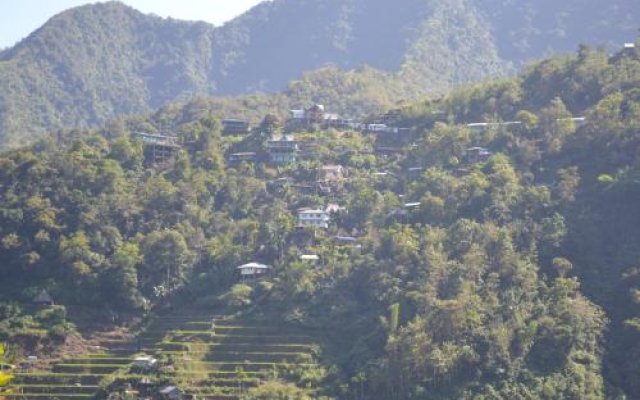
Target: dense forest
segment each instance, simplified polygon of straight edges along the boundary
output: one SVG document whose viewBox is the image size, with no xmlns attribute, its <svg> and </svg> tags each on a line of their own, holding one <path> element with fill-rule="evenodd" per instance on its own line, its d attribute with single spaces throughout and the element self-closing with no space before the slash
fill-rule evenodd
<svg viewBox="0 0 640 400">
<path fill-rule="evenodd" d="M 147 113 L 170 102 L 188 101 L 195 96 L 222 96 L 280 92 L 306 72 L 323 69 L 321 88 L 335 88 L 334 103 L 349 93 L 334 82 L 357 79 L 360 92 L 375 93 L 364 112 L 373 112 L 403 99 L 410 100 L 425 94 L 441 94 L 453 86 L 511 72 L 532 59 L 574 49 L 581 42 L 617 48 L 635 35 L 638 8 L 629 0 L 616 0 L 604 5 L 597 0 L 556 2 L 546 1 L 463 0 L 404 0 L 393 2 L 382 0 L 268 0 L 219 28 L 200 22 L 181 21 L 143 14 L 118 2 L 108 2 L 84 6 L 61 13 L 13 47 L 0 51 L 0 147 L 14 147 L 28 143 L 54 129 L 98 127 L 114 117 Z M 354 111 L 349 107 L 335 111 L 345 113 Z M 327 65 L 333 73 L 327 77 Z"/>
<path fill-rule="evenodd" d="M 150 116 L 121 119 L 100 130 L 67 132 L 0 155 L 0 339 L 11 344 L 14 351 L 46 352 L 75 332 L 74 319 L 92 309 L 93 317 L 125 321 L 181 304 L 214 309 L 222 304 L 267 309 L 277 318 L 325 331 L 324 358 L 330 372 L 320 384 L 323 395 L 343 399 L 629 399 L 639 397 L 640 279 L 640 223 L 636 200 L 639 193 L 640 55 L 632 46 L 612 55 L 582 44 L 576 54 L 536 62 L 519 76 L 459 88 L 437 99 L 408 104 L 387 116 L 387 124 L 406 129 L 387 132 L 312 128 L 294 131 L 297 139 L 315 143 L 301 161 L 275 167 L 266 160 L 265 148 L 270 132 L 287 131 L 277 100 L 256 97 L 244 106 L 272 113 L 245 137 L 224 135 L 218 117 L 227 105 L 205 98 L 164 108 Z M 182 144 L 168 168 L 150 165 L 149 148 L 134 132 L 160 133 L 169 124 Z M 327 229 L 296 228 L 297 211 L 304 207 L 321 209 L 336 203 Z M 239 284 L 235 267 L 254 260 L 273 266 L 273 272 L 254 285 Z M 315 183 L 326 165 L 342 165 L 348 172 L 329 193 L 299 189 Z M 293 391 L 287 398 L 305 399 L 309 395 L 269 384 L 245 398 L 281 398 L 287 390 Z M 30 303 L 43 289 L 56 300 L 56 307 L 36 310 Z M 229 156 L 239 152 L 254 152 L 257 159 L 232 164 Z M 317 254 L 322 264 L 314 268 L 300 260 L 300 254 Z"/>
</svg>

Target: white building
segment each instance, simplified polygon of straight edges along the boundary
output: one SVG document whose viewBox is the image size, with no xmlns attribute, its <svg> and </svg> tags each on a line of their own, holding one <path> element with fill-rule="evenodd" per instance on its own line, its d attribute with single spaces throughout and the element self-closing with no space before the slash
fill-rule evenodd
<svg viewBox="0 0 640 400">
<path fill-rule="evenodd" d="M 333 213 L 338 213 L 346 210 L 346 208 L 334 203 L 329 203 L 326 208 L 325 211 L 326 213 L 330 215 Z"/>
<path fill-rule="evenodd" d="M 151 356 L 139 356 L 134 359 L 132 364 L 134 368 L 145 370 L 149 370 L 154 368 L 155 367 L 157 363 L 157 359 Z"/>
<path fill-rule="evenodd" d="M 271 267 L 267 265 L 252 262 L 237 267 L 240 273 L 243 278 L 249 278 L 265 274 Z"/>
<path fill-rule="evenodd" d="M 306 209 L 298 211 L 298 224 L 301 226 L 312 226 L 325 229 L 327 228 L 330 220 L 330 215 L 325 211 L 318 209 Z"/>
</svg>

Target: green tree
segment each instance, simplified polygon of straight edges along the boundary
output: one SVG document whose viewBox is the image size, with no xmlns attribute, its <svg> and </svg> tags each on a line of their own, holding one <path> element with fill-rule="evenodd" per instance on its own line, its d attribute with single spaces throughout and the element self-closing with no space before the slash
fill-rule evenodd
<svg viewBox="0 0 640 400">
<path fill-rule="evenodd" d="M 142 264 L 139 271 L 140 285 L 145 295 L 149 296 L 154 293 L 154 288 L 162 288 L 162 293 L 169 293 L 180 287 L 186 282 L 195 260 L 194 255 L 188 246 L 184 237 L 178 231 L 166 229 L 152 232 L 145 236 L 141 244 Z"/>
</svg>

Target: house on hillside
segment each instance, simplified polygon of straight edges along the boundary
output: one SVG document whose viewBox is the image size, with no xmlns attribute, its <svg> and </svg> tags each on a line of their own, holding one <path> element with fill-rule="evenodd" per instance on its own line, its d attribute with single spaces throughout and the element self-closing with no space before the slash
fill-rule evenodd
<svg viewBox="0 0 640 400">
<path fill-rule="evenodd" d="M 266 274 L 271 268 L 271 267 L 267 265 L 254 262 L 252 262 L 239 266 L 236 268 L 240 273 L 242 280 L 248 279 L 252 279 Z"/>
<path fill-rule="evenodd" d="M 376 115 L 367 122 L 374 123 L 390 125 L 394 125 L 398 123 L 402 116 L 402 109 L 394 109 L 382 114 Z"/>
<path fill-rule="evenodd" d="M 160 399 L 165 400 L 182 400 L 184 396 L 183 392 L 177 387 L 175 386 L 163 386 L 159 391 L 159 393 Z"/>
<path fill-rule="evenodd" d="M 636 44 L 634 43 L 628 42 L 630 43 L 624 43 L 621 54 L 622 56 L 631 57 L 635 56 L 636 52 Z"/>
<path fill-rule="evenodd" d="M 295 162 L 297 160 L 298 144 L 293 135 L 285 135 L 277 137 L 272 137 L 267 143 L 267 149 L 269 154 L 270 162 L 275 165 L 283 165 Z"/>
<path fill-rule="evenodd" d="M 325 115 L 325 109 L 324 105 L 319 104 L 315 104 L 309 108 L 310 109 L 305 110 L 304 117 L 309 124 L 320 124 L 324 121 Z"/>
<path fill-rule="evenodd" d="M 467 163 L 471 164 L 475 164 L 481 162 L 486 162 L 493 154 L 487 149 L 483 147 L 473 147 L 465 150 L 465 158 Z"/>
<path fill-rule="evenodd" d="M 337 114 L 333 113 L 327 113 L 325 110 L 325 106 L 320 104 L 316 104 L 307 109 L 299 109 L 291 110 L 290 118 L 288 122 L 288 127 L 290 130 L 307 129 L 315 127 L 319 127 L 323 129 L 332 128 L 330 127 L 339 128 L 346 127 L 350 121 L 345 120 Z"/>
<path fill-rule="evenodd" d="M 355 237 L 351 236 L 334 236 L 333 239 L 336 244 L 342 246 L 356 246 L 358 241 L 359 240 Z"/>
<path fill-rule="evenodd" d="M 55 303 L 53 299 L 49 293 L 45 290 L 43 290 L 33 299 L 33 303 L 39 306 L 51 306 L 55 305 Z"/>
<path fill-rule="evenodd" d="M 222 122 L 223 130 L 223 134 L 228 135 L 247 135 L 250 131 L 250 127 L 249 122 L 243 120 L 235 119 L 223 119 Z"/>
<path fill-rule="evenodd" d="M 177 151 L 181 149 L 181 147 L 178 143 L 178 138 L 174 136 L 168 136 L 155 134 L 141 133 L 139 132 L 135 134 L 142 139 L 144 145 L 145 155 L 145 161 L 149 164 L 159 167 L 165 167 L 171 164 Z"/>
<path fill-rule="evenodd" d="M 311 254 L 300 255 L 300 260 L 303 261 L 313 263 L 318 262 L 320 259 L 319 255 Z"/>
<path fill-rule="evenodd" d="M 329 224 L 330 218 L 331 220 L 329 213 L 320 209 L 302 209 L 298 211 L 298 226 L 304 227 L 311 226 L 317 228 L 327 229 Z"/>
<path fill-rule="evenodd" d="M 145 355 L 134 358 L 132 365 L 132 369 L 138 371 L 147 372 L 153 370 L 157 365 L 158 360 L 152 356 Z"/>
</svg>

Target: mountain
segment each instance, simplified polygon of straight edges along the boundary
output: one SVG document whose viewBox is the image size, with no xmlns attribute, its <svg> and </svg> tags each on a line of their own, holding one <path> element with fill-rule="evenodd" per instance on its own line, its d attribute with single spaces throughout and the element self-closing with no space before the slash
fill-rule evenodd
<svg viewBox="0 0 640 400">
<path fill-rule="evenodd" d="M 595 45 L 605 45 L 609 47 L 618 47 L 623 43 L 631 41 L 637 35 L 640 12 L 634 0 L 619 0 L 608 2 L 589 0 L 566 0 L 562 1 L 546 0 L 474 0 L 474 2 L 492 25 L 500 55 L 504 59 L 520 63 L 536 58 L 545 57 L 554 53 L 574 51 L 578 43 L 589 43 Z"/>
<path fill-rule="evenodd" d="M 441 97 L 408 104 L 388 117 L 403 131 L 316 130 L 292 132 L 302 149 L 297 162 L 275 165 L 269 155 L 283 151 L 258 130 L 243 136 L 222 135 L 216 110 L 234 105 L 251 113 L 281 96 L 247 96 L 244 103 L 221 98 L 197 98 L 185 105 L 173 103 L 152 116 L 129 118 L 121 127 L 82 131 L 0 154 L 0 339 L 22 353 L 48 357 L 50 348 L 68 347 L 78 321 L 102 331 L 106 321 L 143 321 L 127 326 L 148 328 L 142 344 L 159 356 L 162 367 L 149 376 L 154 384 L 172 383 L 212 396 L 238 392 L 239 385 L 259 385 L 260 394 L 238 395 L 242 399 L 519 399 L 640 399 L 640 215 L 637 203 L 640 192 L 640 50 L 627 48 L 613 55 L 582 45 L 576 54 L 560 56 L 533 64 L 519 75 L 457 88 Z M 73 373 L 84 370 L 83 379 L 104 379 L 90 372 L 118 369 L 124 346 L 112 339 L 127 337 L 121 329 L 118 336 L 110 336 L 99 359 L 74 353 L 72 358 L 57 355 L 53 373 L 40 369 L 15 375 L 23 393 L 55 393 L 68 399 L 98 391 L 122 392 L 138 381 L 126 359 L 107 384 L 77 387 Z M 144 144 L 134 132 L 161 122 L 172 126 L 183 147 L 159 142 Z M 289 87 L 291 99 L 336 73 L 329 68 Z M 270 266 L 262 279 L 242 278 L 235 267 L 253 261 Z M 292 395 L 264 380 L 273 377 L 314 393 Z M 31 302 L 45 291 L 57 306 L 36 309 Z M 323 225 L 309 226 L 303 210 L 317 209 Z M 169 147 L 176 151 L 172 163 L 153 164 Z M 302 363 L 311 368 L 318 359 L 323 369 L 299 369 Z M 105 356 L 115 345 L 118 357 Z"/>
<path fill-rule="evenodd" d="M 145 112 L 177 97 L 186 90 L 212 91 L 205 67 L 211 58 L 211 40 L 214 28 L 207 24 L 182 22 L 144 15 L 118 3 L 106 3 L 81 7 L 60 14 L 13 48 L 3 53 L 0 63 L 0 105 L 0 136 L 7 142 L 17 135 L 29 137 L 37 136 L 48 128 L 70 126 L 90 126 L 116 115 Z"/>
<path fill-rule="evenodd" d="M 557 51 L 573 50 L 585 37 L 591 43 L 619 44 L 630 39 L 640 12 L 626 0 L 616 0 L 604 6 L 597 0 L 557 2 L 490 0 L 277 0 L 263 3 L 221 27 L 199 22 L 186 22 L 146 15 L 118 2 L 99 3 L 69 10 L 58 15 L 17 45 L 0 53 L 0 146 L 14 146 L 40 136 L 50 129 L 96 126 L 115 116 L 148 112 L 169 102 L 187 99 L 194 95 L 223 96 L 284 90 L 290 80 L 299 78 L 303 73 L 331 65 L 341 70 L 352 71 L 366 65 L 393 78 L 391 94 L 383 96 L 395 100 L 431 93 L 441 93 L 451 86 L 505 73 L 533 58 Z M 349 78 L 331 76 L 324 85 Z M 335 99 L 345 94 L 337 91 Z"/>
</svg>

